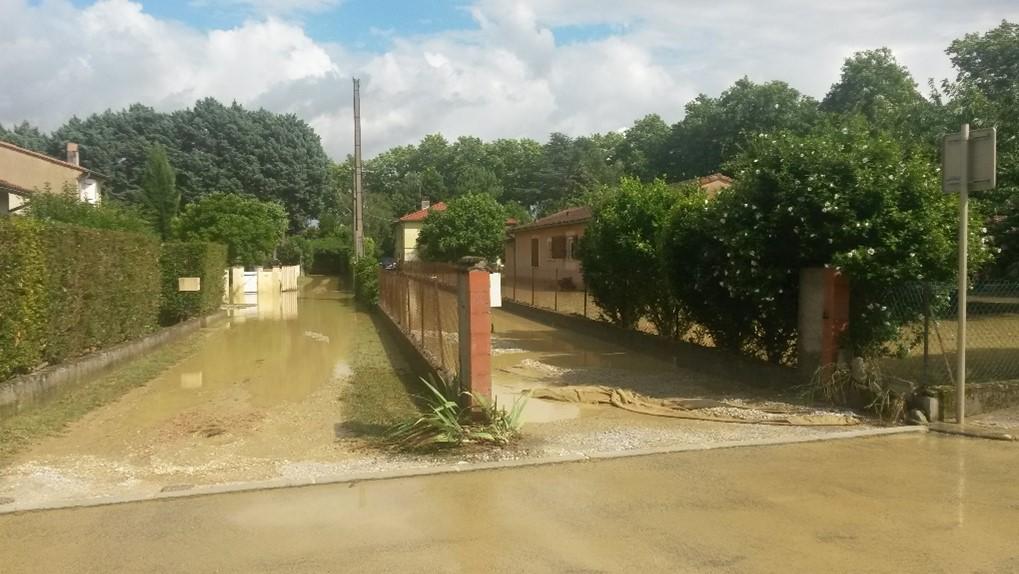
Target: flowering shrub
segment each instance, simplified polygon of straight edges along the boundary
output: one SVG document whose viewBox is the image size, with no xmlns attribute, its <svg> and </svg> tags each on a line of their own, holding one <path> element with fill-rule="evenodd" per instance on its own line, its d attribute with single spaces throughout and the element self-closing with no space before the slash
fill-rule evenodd
<svg viewBox="0 0 1019 574">
<path fill-rule="evenodd" d="M 956 262 L 957 197 L 942 194 L 936 165 L 904 149 L 889 136 L 869 130 L 864 124 L 850 120 L 844 126 L 824 125 L 808 135 L 759 134 L 751 139 L 746 150 L 727 166 L 736 183 L 713 199 L 677 208 L 663 242 L 670 283 L 686 315 L 704 327 L 717 345 L 764 357 L 775 363 L 792 363 L 796 345 L 799 271 L 811 267 L 831 266 L 847 274 L 851 284 L 849 346 L 859 355 L 875 354 L 898 337 L 899 326 L 913 319 L 905 309 L 891 309 L 882 298 L 894 287 L 916 280 L 952 281 Z M 987 258 L 980 223 L 972 223 L 971 269 L 976 270 Z"/>
</svg>

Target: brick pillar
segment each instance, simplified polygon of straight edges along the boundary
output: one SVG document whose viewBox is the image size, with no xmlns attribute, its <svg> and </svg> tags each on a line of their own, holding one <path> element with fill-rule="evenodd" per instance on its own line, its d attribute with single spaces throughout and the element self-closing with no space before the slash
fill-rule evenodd
<svg viewBox="0 0 1019 574">
<path fill-rule="evenodd" d="M 463 258 L 460 263 L 458 279 L 459 352 L 460 378 L 463 390 L 488 398 L 492 398 L 491 379 L 491 320 L 490 297 L 490 274 L 484 261 L 478 258 Z"/>
<path fill-rule="evenodd" d="M 839 358 L 840 338 L 848 327 L 849 313 L 849 285 L 846 276 L 830 268 L 810 268 L 801 271 L 800 282 L 798 331 L 799 331 L 798 360 L 799 367 L 804 377 L 811 378 L 818 368 L 837 363 Z"/>
</svg>

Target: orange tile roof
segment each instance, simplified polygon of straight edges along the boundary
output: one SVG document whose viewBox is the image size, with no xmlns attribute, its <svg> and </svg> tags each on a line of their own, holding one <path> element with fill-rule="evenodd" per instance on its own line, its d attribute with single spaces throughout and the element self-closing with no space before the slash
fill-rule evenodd
<svg viewBox="0 0 1019 574">
<path fill-rule="evenodd" d="M 431 211 L 444 211 L 447 207 L 444 202 L 438 202 L 431 205 L 427 208 L 422 209 L 406 214 L 398 219 L 399 222 L 414 222 L 423 221 Z"/>
</svg>

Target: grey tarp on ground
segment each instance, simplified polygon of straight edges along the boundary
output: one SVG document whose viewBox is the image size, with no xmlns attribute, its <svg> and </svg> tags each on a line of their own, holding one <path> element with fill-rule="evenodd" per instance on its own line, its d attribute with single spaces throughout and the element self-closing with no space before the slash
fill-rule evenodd
<svg viewBox="0 0 1019 574">
<path fill-rule="evenodd" d="M 539 388 L 529 391 L 532 398 L 584 404 L 608 404 L 636 413 L 676 418 L 732 423 L 801 426 L 849 426 L 859 424 L 860 420 L 852 414 L 834 413 L 794 405 L 770 403 L 758 405 L 729 403 L 710 399 L 653 398 L 629 390 L 604 386 L 569 386 L 553 388 Z"/>
</svg>

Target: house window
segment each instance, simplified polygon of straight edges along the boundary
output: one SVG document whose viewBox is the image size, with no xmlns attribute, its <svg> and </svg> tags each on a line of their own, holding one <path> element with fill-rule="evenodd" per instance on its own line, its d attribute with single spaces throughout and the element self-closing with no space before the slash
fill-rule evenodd
<svg viewBox="0 0 1019 574">
<path fill-rule="evenodd" d="M 573 260 L 577 260 L 577 237 L 572 235 L 567 237 L 567 253 L 568 259 Z"/>
<path fill-rule="evenodd" d="M 565 259 L 567 254 L 567 240 L 566 236 L 557 236 L 551 238 L 550 245 L 550 258 L 555 259 Z"/>
<path fill-rule="evenodd" d="M 531 267 L 539 267 L 539 239 L 535 237 L 531 239 Z"/>
</svg>

